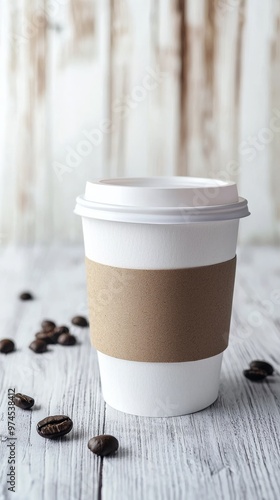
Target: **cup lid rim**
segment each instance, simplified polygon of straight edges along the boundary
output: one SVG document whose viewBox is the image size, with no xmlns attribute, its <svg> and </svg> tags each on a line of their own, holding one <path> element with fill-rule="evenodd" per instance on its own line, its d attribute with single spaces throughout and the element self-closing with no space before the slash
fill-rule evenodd
<svg viewBox="0 0 280 500">
<path fill-rule="evenodd" d="M 238 219 L 246 217 L 250 215 L 248 208 L 248 204 L 246 199 L 239 197 L 238 202 L 228 205 L 217 205 L 206 207 L 172 207 L 157 209 L 149 207 L 145 209 L 137 207 L 131 207 L 128 212 L 125 207 L 90 202 L 83 197 L 85 196 L 78 196 L 74 213 L 83 217 L 109 221 L 151 224 L 178 224 L 222 221 Z"/>
</svg>

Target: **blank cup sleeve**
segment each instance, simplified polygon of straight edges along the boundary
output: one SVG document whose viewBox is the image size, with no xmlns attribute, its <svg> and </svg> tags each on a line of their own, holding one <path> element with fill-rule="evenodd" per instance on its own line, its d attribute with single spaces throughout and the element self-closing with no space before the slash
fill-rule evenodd
<svg viewBox="0 0 280 500">
<path fill-rule="evenodd" d="M 113 357 L 132 361 L 172 363 L 200 360 L 214 356 L 224 351 L 228 343 L 236 263 L 236 257 L 228 261 L 212 265 L 191 268 L 177 269 L 149 270 L 118 268 L 98 263 L 86 258 L 87 280 L 90 315 L 91 341 L 98 351 Z"/>
</svg>

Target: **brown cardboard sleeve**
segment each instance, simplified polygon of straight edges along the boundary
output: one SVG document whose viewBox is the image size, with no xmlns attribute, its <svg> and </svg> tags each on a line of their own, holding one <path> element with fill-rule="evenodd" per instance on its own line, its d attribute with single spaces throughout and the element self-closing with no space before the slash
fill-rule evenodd
<svg viewBox="0 0 280 500">
<path fill-rule="evenodd" d="M 90 317 L 91 339 L 97 350 L 110 356 L 127 360 L 147 362 L 178 362 L 193 361 L 217 355 L 226 349 L 228 342 L 236 264 L 236 257 L 231 260 L 213 265 L 191 268 L 163 270 L 146 270 L 117 268 L 105 265 L 86 259 L 87 277 Z"/>
</svg>

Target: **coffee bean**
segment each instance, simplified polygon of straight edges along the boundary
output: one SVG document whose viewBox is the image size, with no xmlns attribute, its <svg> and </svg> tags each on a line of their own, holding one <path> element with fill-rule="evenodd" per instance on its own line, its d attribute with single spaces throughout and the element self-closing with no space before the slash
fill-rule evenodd
<svg viewBox="0 0 280 500">
<path fill-rule="evenodd" d="M 65 346 L 71 346 L 76 344 L 76 338 L 75 336 L 68 333 L 64 333 L 60 335 L 58 339 L 58 343 Z"/>
<path fill-rule="evenodd" d="M 264 371 L 269 376 L 273 375 L 274 370 L 273 366 L 269 363 L 264 361 L 259 360 L 255 360 L 250 363 L 250 368 L 252 369 L 256 369 Z"/>
<path fill-rule="evenodd" d="M 267 376 L 267 374 L 265 371 L 257 369 L 246 369 L 248 370 L 244 370 L 243 373 L 245 377 L 252 381 L 260 381 L 264 380 Z"/>
<path fill-rule="evenodd" d="M 56 325 L 53 321 L 49 320 L 43 320 L 41 324 L 42 330 L 45 332 L 49 332 L 54 330 L 56 326 Z"/>
<path fill-rule="evenodd" d="M 42 331 L 35 334 L 36 339 L 45 341 L 48 344 L 56 344 L 59 335 L 56 334 L 54 330 L 53 331 L 47 332 Z"/>
<path fill-rule="evenodd" d="M 73 325 L 81 327 L 88 327 L 88 321 L 85 317 L 81 316 L 76 316 L 71 319 Z"/>
<path fill-rule="evenodd" d="M 25 301 L 33 300 L 34 299 L 33 295 L 29 292 L 22 292 L 19 296 L 20 300 Z"/>
<path fill-rule="evenodd" d="M 23 394 L 19 393 L 18 393 L 13 396 L 13 401 L 16 406 L 25 410 L 30 409 L 34 404 L 34 400 L 33 398 Z"/>
<path fill-rule="evenodd" d="M 47 438 L 54 439 L 63 436 L 71 431 L 73 424 L 72 420 L 68 416 L 60 415 L 52 416 L 47 417 L 40 421 L 37 425 L 37 431 L 40 436 Z"/>
<path fill-rule="evenodd" d="M 36 339 L 28 347 L 36 353 L 43 353 L 47 351 L 47 344 L 44 340 Z"/>
<path fill-rule="evenodd" d="M 14 342 L 10 339 L 2 339 L 0 342 L 0 352 L 6 354 L 10 353 L 15 350 L 15 346 Z"/>
<path fill-rule="evenodd" d="M 69 333 L 69 328 L 67 326 L 63 325 L 62 326 L 56 327 L 54 331 L 54 332 L 59 335 L 58 336 L 65 333 Z"/>
<path fill-rule="evenodd" d="M 88 444 L 88 448 L 94 453 L 99 456 L 106 456 L 114 453 L 118 450 L 119 444 L 118 440 L 113 436 L 111 435 L 100 435 L 94 437 L 89 440 Z"/>
<path fill-rule="evenodd" d="M 35 336 L 36 339 L 45 341 L 47 344 L 52 343 L 51 340 L 51 338 L 49 338 L 49 333 L 41 331 L 40 331 L 36 333 Z"/>
</svg>

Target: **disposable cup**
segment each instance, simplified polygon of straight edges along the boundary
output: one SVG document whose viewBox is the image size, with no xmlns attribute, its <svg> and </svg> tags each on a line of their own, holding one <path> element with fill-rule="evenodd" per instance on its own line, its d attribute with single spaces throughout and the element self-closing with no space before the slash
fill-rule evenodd
<svg viewBox="0 0 280 500">
<path fill-rule="evenodd" d="M 92 343 L 97 349 L 103 396 L 106 402 L 115 409 L 140 416 L 162 417 L 181 415 L 199 411 L 213 403 L 218 395 L 222 357 L 227 344 L 234 280 L 234 270 L 239 219 L 249 215 L 247 200 L 239 197 L 236 184 L 219 180 L 184 177 L 152 177 L 107 179 L 87 183 L 85 194 L 77 198 L 75 213 L 82 217 L 86 261 L 91 334 Z M 220 317 L 226 331 L 218 333 Z"/>
</svg>

